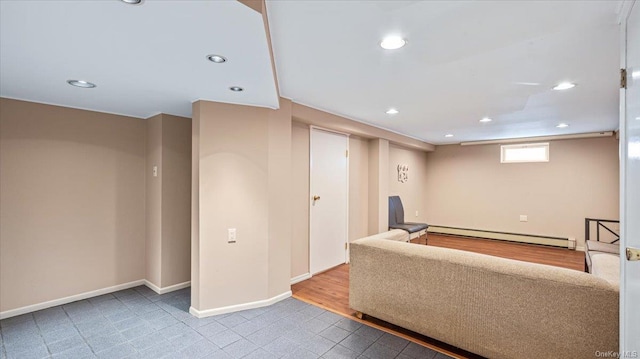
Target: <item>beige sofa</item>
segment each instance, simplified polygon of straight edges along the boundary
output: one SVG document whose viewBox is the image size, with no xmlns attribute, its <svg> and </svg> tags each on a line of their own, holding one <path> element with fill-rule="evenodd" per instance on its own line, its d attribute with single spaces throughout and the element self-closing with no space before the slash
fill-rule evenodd
<svg viewBox="0 0 640 359">
<path fill-rule="evenodd" d="M 499 258 L 468 252 L 381 239 L 377 238 L 365 238 L 352 242 L 350 248 L 350 308 L 487 358 L 595 358 L 597 352 L 618 351 L 618 286 L 603 279 L 578 271 Z"/>
</svg>

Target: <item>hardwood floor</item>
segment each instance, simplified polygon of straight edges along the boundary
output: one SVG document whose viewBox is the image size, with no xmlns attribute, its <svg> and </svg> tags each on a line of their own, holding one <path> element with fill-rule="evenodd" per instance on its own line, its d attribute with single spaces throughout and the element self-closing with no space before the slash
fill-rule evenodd
<svg viewBox="0 0 640 359">
<path fill-rule="evenodd" d="M 477 239 L 429 234 L 428 239 L 428 245 L 462 250 L 529 262 L 549 265 L 582 271 L 584 271 L 584 252 L 559 248 L 502 241 L 483 239 Z M 411 242 L 416 243 L 424 244 L 424 236 L 418 239 Z"/>
<path fill-rule="evenodd" d="M 400 336 L 433 349 L 458 358 L 479 358 L 479 356 L 458 349 L 424 336 L 374 318 L 366 317 L 364 321 L 357 319 L 354 315 L 354 311 L 349 308 L 349 266 L 345 264 L 313 276 L 309 279 L 292 286 L 293 297 L 319 306 L 363 323 Z M 470 251 L 494 256 L 550 265 L 584 271 L 584 252 L 565 249 L 490 240 L 455 237 L 429 234 L 428 239 L 428 245 Z M 411 242 L 424 244 L 424 238 L 420 238 Z"/>
<path fill-rule="evenodd" d="M 333 311 L 348 315 L 351 315 L 355 312 L 349 308 L 348 298 L 349 290 L 349 267 L 346 263 L 337 267 L 316 275 L 302 282 L 292 285 L 292 290 L 293 296 L 299 299 L 306 299 L 325 308 L 331 309 Z"/>
</svg>

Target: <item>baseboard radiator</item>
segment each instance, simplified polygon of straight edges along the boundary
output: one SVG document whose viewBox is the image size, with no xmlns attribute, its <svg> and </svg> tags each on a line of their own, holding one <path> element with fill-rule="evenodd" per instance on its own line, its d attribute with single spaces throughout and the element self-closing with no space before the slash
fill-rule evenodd
<svg viewBox="0 0 640 359">
<path fill-rule="evenodd" d="M 428 229 L 428 234 L 456 235 L 455 236 L 476 238 L 491 239 L 530 244 L 536 244 L 541 245 L 574 249 L 576 248 L 575 238 L 565 237 L 556 237 L 526 234 L 492 231 L 463 228 L 433 225 L 430 225 Z"/>
</svg>

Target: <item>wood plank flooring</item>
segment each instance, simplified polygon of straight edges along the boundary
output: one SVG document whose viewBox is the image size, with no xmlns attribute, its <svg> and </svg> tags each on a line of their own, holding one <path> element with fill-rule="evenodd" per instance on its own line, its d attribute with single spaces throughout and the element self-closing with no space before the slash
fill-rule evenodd
<svg viewBox="0 0 640 359">
<path fill-rule="evenodd" d="M 424 336 L 376 319 L 368 317 L 363 321 L 356 318 L 353 310 L 349 308 L 349 266 L 345 264 L 316 275 L 309 279 L 292 286 L 293 297 L 313 304 L 405 338 L 415 342 L 458 358 L 479 358 L 478 356 L 458 349 Z M 567 268 L 582 271 L 584 270 L 584 252 L 565 249 L 491 240 L 477 239 L 429 234 L 428 239 L 428 245 L 450 248 L 474 252 L 506 258 Z M 411 242 L 424 244 L 424 236 Z"/>
<path fill-rule="evenodd" d="M 428 245 L 462 250 L 490 255 L 505 258 L 555 266 L 584 271 L 584 252 L 552 247 L 509 242 L 485 239 L 477 239 L 449 236 L 429 234 L 428 239 Z M 424 237 L 412 241 L 412 243 L 417 243 L 424 244 Z"/>
</svg>

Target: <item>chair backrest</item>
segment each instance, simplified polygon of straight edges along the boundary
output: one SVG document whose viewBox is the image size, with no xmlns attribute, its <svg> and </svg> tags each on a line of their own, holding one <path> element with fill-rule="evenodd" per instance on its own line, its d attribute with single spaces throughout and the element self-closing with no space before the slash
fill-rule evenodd
<svg viewBox="0 0 640 359">
<path fill-rule="evenodd" d="M 404 211 L 403 206 L 401 200 L 399 196 L 389 196 L 389 225 L 402 224 L 404 223 Z"/>
</svg>

